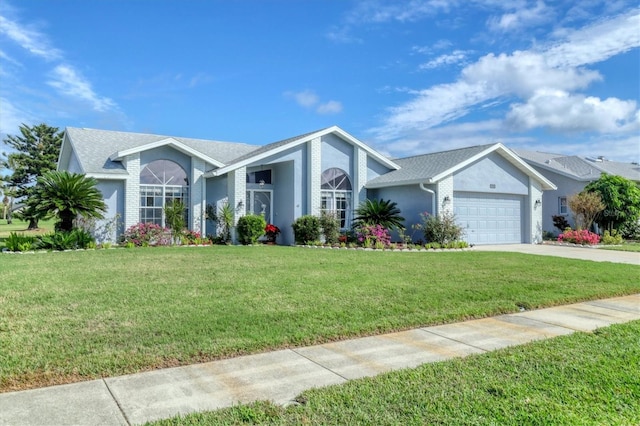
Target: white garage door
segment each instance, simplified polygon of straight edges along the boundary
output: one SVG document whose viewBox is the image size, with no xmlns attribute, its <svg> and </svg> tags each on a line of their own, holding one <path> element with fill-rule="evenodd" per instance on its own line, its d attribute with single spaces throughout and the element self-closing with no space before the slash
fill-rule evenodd
<svg viewBox="0 0 640 426">
<path fill-rule="evenodd" d="M 499 244 L 522 243 L 523 207 L 523 195 L 469 193 L 459 192 L 454 194 L 454 201 L 453 206 L 457 221 L 464 229 L 465 233 L 464 239 L 471 244 Z"/>
</svg>

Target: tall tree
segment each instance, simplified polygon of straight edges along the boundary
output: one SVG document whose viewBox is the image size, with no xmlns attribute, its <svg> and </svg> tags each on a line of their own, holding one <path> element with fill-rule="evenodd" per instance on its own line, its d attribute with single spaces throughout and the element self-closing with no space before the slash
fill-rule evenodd
<svg viewBox="0 0 640 426">
<path fill-rule="evenodd" d="M 606 208 L 596 217 L 596 221 L 602 229 L 611 230 L 618 230 L 622 225 L 636 223 L 640 217 L 640 187 L 634 182 L 621 176 L 609 175 L 603 173 L 599 179 L 590 183 L 585 187 L 585 191 L 594 192 L 599 193 Z"/>
<path fill-rule="evenodd" d="M 7 185 L 13 189 L 13 195 L 16 200 L 26 203 L 21 216 L 29 222 L 29 229 L 37 228 L 38 222 L 43 216 L 39 214 L 35 203 L 28 201 L 34 191 L 37 178 L 48 171 L 55 170 L 62 142 L 63 134 L 57 127 L 52 127 L 43 123 L 31 127 L 24 124 L 19 127 L 21 135 L 8 135 L 3 142 L 15 152 L 3 153 L 0 164 L 4 168 L 10 169 L 12 173 L 2 178 Z"/>
</svg>

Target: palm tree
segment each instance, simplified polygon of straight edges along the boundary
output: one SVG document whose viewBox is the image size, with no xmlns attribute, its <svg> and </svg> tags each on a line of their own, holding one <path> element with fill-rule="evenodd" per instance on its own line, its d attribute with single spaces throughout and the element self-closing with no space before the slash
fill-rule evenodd
<svg viewBox="0 0 640 426">
<path fill-rule="evenodd" d="M 102 194 L 96 187 L 97 181 L 81 174 L 71 173 L 64 171 L 50 171 L 39 177 L 35 195 L 37 199 L 37 209 L 46 214 L 52 214 L 58 217 L 59 221 L 55 228 L 64 231 L 71 231 L 73 227 L 73 220 L 79 216 L 90 218 L 102 219 L 107 207 L 103 200 Z"/>
<path fill-rule="evenodd" d="M 366 225 L 380 225 L 387 229 L 391 229 L 395 228 L 399 229 L 403 228 L 404 217 L 400 216 L 401 211 L 397 206 L 397 202 L 391 202 L 390 200 L 378 199 L 371 200 L 367 199 L 359 205 L 355 212 L 356 216 L 354 223 L 354 227 Z"/>
</svg>

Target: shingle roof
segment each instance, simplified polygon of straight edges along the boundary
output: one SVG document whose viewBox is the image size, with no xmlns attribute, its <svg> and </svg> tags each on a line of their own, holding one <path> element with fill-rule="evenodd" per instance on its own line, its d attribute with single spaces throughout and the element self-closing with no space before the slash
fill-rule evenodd
<svg viewBox="0 0 640 426">
<path fill-rule="evenodd" d="M 521 158 L 529 163 L 573 178 L 582 181 L 591 181 L 597 179 L 600 175 L 603 172 L 624 177 L 628 179 L 640 182 L 640 167 L 636 164 L 611 161 L 590 159 L 586 157 L 557 154 L 517 149 L 515 151 Z"/>
<path fill-rule="evenodd" d="M 394 160 L 395 163 L 400 166 L 399 170 L 392 171 L 383 175 L 377 177 L 369 182 L 366 186 L 383 186 L 389 184 L 399 184 L 409 182 L 426 181 L 454 167 L 493 146 L 493 144 L 489 144 L 453 150 L 415 156 Z"/>
<path fill-rule="evenodd" d="M 207 156 L 225 164 L 232 161 L 236 158 L 259 148 L 260 146 L 237 143 L 216 141 L 170 136 L 79 128 L 67 127 L 66 133 L 74 148 L 79 162 L 85 173 L 98 173 L 121 174 L 127 173 L 120 162 L 108 160 L 110 156 L 116 152 L 140 147 L 171 138 Z"/>
</svg>

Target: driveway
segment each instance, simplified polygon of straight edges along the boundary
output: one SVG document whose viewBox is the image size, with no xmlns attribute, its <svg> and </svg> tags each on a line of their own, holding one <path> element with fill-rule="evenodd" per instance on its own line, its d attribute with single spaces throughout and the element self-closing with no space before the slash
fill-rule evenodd
<svg viewBox="0 0 640 426">
<path fill-rule="evenodd" d="M 474 246 L 473 250 L 480 251 L 491 251 L 514 252 L 537 255 L 553 256 L 602 262 L 626 263 L 627 264 L 640 265 L 640 253 L 597 249 L 598 248 L 562 246 L 543 244 L 507 244 L 503 245 L 480 245 Z"/>
</svg>

